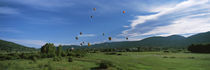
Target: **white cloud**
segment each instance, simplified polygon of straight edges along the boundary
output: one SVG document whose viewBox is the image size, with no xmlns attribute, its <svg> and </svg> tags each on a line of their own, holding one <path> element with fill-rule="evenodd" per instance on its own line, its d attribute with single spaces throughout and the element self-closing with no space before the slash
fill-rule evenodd
<svg viewBox="0 0 210 70">
<path fill-rule="evenodd" d="M 210 29 L 210 21 L 208 16 L 210 16 L 209 14 L 210 12 L 210 5 L 209 0 L 186 0 L 188 1 L 184 1 L 175 5 L 172 5 L 168 7 L 164 6 L 158 7 L 153 10 L 148 11 L 151 12 L 157 12 L 157 14 L 155 14 L 144 16 L 136 16 L 136 19 L 132 21 L 130 25 L 131 27 L 131 28 L 124 31 L 123 31 L 121 35 L 128 36 L 128 35 L 136 37 L 135 36 L 153 35 L 157 35 L 166 36 L 174 34 L 191 34 L 196 33 L 209 31 Z M 140 25 L 142 24 L 146 24 L 149 25 L 143 28 L 148 28 L 149 26 L 151 30 L 141 33 L 142 32 L 140 28 L 142 28 Z M 168 24 L 163 25 L 155 26 L 156 23 L 166 23 L 164 22 L 168 22 Z M 147 24 L 148 21 L 158 21 L 153 23 Z M 168 20 L 169 19 L 171 20 Z"/>
<path fill-rule="evenodd" d="M 6 27 L 0 26 L 0 32 L 4 32 L 2 33 L 6 32 L 13 33 L 21 33 L 23 32 L 16 29 L 10 27 Z"/>
<path fill-rule="evenodd" d="M 166 36 L 172 35 L 175 34 L 182 34 L 197 33 L 210 31 L 210 17 L 197 18 L 191 17 L 187 16 L 189 17 L 183 17 L 185 18 L 178 19 L 173 22 L 174 23 L 170 25 L 162 26 L 158 27 L 148 32 L 143 34 L 143 35 L 147 35 L 156 34 L 162 33 L 166 34 Z M 195 15 L 191 15 L 194 16 L 199 17 L 201 16 Z M 207 15 L 210 16 L 210 14 Z M 199 14 L 202 15 L 204 14 Z"/>
<path fill-rule="evenodd" d="M 0 7 L 0 14 L 19 14 L 20 12 L 16 9 L 8 7 Z"/>
<path fill-rule="evenodd" d="M 53 10 L 59 8 L 66 7 L 70 7 L 74 5 L 71 0 L 61 0 L 63 1 L 57 0 L 7 0 L 9 1 L 21 4 L 26 5 L 30 7 L 31 7 L 44 10 Z"/>
<path fill-rule="evenodd" d="M 81 34 L 83 35 L 78 35 L 78 37 L 93 37 L 97 35 L 94 34 Z"/>
<path fill-rule="evenodd" d="M 129 28 L 131 26 L 125 26 L 127 25 L 123 26 L 125 28 Z"/>
</svg>

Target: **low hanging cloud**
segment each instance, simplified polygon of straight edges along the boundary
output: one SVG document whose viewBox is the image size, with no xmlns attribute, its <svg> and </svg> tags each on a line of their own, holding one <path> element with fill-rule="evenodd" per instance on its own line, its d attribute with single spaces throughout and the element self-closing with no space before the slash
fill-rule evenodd
<svg viewBox="0 0 210 70">
<path fill-rule="evenodd" d="M 163 36 L 167 36 L 175 34 L 183 35 L 187 35 L 192 34 L 203 32 L 210 31 L 210 4 L 209 0 L 199 0 L 201 1 L 195 0 L 187 0 L 174 5 L 170 5 L 170 7 L 169 7 L 163 6 L 155 8 L 152 10 L 147 12 L 156 12 L 158 13 L 144 16 L 136 16 L 137 19 L 133 20 L 130 25 L 131 28 L 123 31 L 121 35 L 134 37 L 139 36 L 156 35 Z M 164 8 L 161 8 L 162 7 Z"/>
</svg>

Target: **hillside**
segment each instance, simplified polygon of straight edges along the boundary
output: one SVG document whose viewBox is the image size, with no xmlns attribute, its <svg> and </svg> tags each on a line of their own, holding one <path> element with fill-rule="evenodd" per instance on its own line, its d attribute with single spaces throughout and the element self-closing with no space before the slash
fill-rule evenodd
<svg viewBox="0 0 210 70">
<path fill-rule="evenodd" d="M 186 37 L 188 38 L 178 35 L 174 35 L 166 37 L 157 36 L 153 37 L 146 38 L 142 40 L 138 41 L 131 41 L 115 42 L 111 42 L 107 43 L 109 42 L 98 44 L 92 45 L 91 48 L 124 48 L 141 47 L 155 47 L 170 48 L 168 47 L 173 48 L 183 48 L 189 46 L 191 44 L 206 43 L 210 43 L 210 32 L 204 32 L 206 33 L 201 33 L 193 35 L 189 37 Z M 79 48 L 83 48 L 87 46 L 80 46 L 82 47 L 75 46 L 65 45 L 65 48 L 72 47 Z"/>
<path fill-rule="evenodd" d="M 0 50 L 3 51 L 27 51 L 36 50 L 33 48 L 31 48 L 21 45 L 11 42 L 3 40 L 0 40 Z"/>
<path fill-rule="evenodd" d="M 187 38 L 187 41 L 191 43 L 197 44 L 202 43 L 210 43 L 210 30 L 209 32 L 196 34 L 197 35 L 193 35 Z"/>
</svg>

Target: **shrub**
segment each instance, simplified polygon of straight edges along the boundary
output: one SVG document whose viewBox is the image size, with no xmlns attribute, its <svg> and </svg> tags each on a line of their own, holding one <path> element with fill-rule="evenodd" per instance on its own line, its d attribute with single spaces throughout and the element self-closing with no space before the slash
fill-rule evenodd
<svg viewBox="0 0 210 70">
<path fill-rule="evenodd" d="M 62 52 L 61 55 L 63 57 L 67 56 L 65 52 Z"/>
<path fill-rule="evenodd" d="M 72 62 L 73 60 L 70 56 L 68 59 L 68 62 Z"/>
<path fill-rule="evenodd" d="M 33 56 L 32 55 L 32 59 L 35 63 L 37 61 L 37 57 Z"/>
<path fill-rule="evenodd" d="M 102 60 L 99 64 L 99 68 L 103 69 L 107 69 L 109 67 L 113 67 L 114 66 L 112 62 L 106 60 Z"/>
<path fill-rule="evenodd" d="M 30 64 L 32 64 L 31 60 L 29 63 Z"/>
<path fill-rule="evenodd" d="M 41 58 L 47 58 L 47 54 L 41 54 Z"/>
<path fill-rule="evenodd" d="M 116 55 L 123 55 L 119 53 L 119 54 Z"/>
<path fill-rule="evenodd" d="M 104 54 L 108 55 L 114 55 L 118 54 L 114 52 L 111 52 L 107 53 Z"/>
<path fill-rule="evenodd" d="M 66 54 L 68 55 L 66 56 L 75 56 L 77 55 L 71 52 L 70 52 Z"/>
<path fill-rule="evenodd" d="M 63 59 L 60 57 L 55 57 L 54 56 L 53 61 L 61 61 Z"/>
<path fill-rule="evenodd" d="M 23 53 L 19 55 L 21 59 L 26 59 L 30 57 L 27 55 L 27 54 Z"/>
<path fill-rule="evenodd" d="M 195 59 L 195 57 L 187 57 L 190 59 Z"/>
<path fill-rule="evenodd" d="M 162 57 L 165 58 L 169 58 L 166 56 Z"/>
<path fill-rule="evenodd" d="M 12 59 L 20 59 L 19 55 L 16 53 L 12 53 L 7 55 L 12 57 Z"/>
<path fill-rule="evenodd" d="M 162 52 L 166 53 L 170 53 L 169 52 L 168 50 L 166 50 Z"/>
</svg>

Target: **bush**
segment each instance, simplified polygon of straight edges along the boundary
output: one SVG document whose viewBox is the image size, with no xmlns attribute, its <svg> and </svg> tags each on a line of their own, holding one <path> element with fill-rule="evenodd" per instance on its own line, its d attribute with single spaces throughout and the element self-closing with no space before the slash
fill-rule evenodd
<svg viewBox="0 0 210 70">
<path fill-rule="evenodd" d="M 195 57 L 187 57 L 190 59 L 195 59 Z"/>
<path fill-rule="evenodd" d="M 107 69 L 109 67 L 113 67 L 114 66 L 112 62 L 106 60 L 102 60 L 99 65 L 99 68 L 103 69 Z"/>
<path fill-rule="evenodd" d="M 37 57 L 33 56 L 32 55 L 32 59 L 35 63 L 37 61 Z"/>
<path fill-rule="evenodd" d="M 15 53 L 10 53 L 12 54 L 8 54 L 8 56 L 12 56 L 14 60 L 15 59 L 20 59 L 19 54 Z"/>
<path fill-rule="evenodd" d="M 60 57 L 55 57 L 54 56 L 53 61 L 61 61 L 63 59 Z"/>
<path fill-rule="evenodd" d="M 65 52 L 62 52 L 61 55 L 63 57 L 67 56 Z"/>
<path fill-rule="evenodd" d="M 75 56 L 77 55 L 71 52 L 70 52 L 66 54 L 68 55 L 66 56 Z"/>
<path fill-rule="evenodd" d="M 169 58 L 166 56 L 162 57 L 165 58 Z"/>
<path fill-rule="evenodd" d="M 118 53 L 117 55 L 123 55 L 119 53 Z"/>
<path fill-rule="evenodd" d="M 73 62 L 73 60 L 70 56 L 68 59 L 68 62 Z"/>
<path fill-rule="evenodd" d="M 19 55 L 21 59 L 28 59 L 29 57 L 27 54 L 23 53 Z"/>
<path fill-rule="evenodd" d="M 166 53 L 169 53 L 171 51 L 166 50 L 162 52 Z"/>
<path fill-rule="evenodd" d="M 1 61 L 5 60 L 9 60 L 16 59 L 14 57 L 7 55 L 2 54 L 1 53 L 0 58 Z"/>
<path fill-rule="evenodd" d="M 118 53 L 114 52 L 109 52 L 104 54 L 108 55 L 116 55 Z"/>
<path fill-rule="evenodd" d="M 47 54 L 41 54 L 41 58 L 47 58 Z"/>
</svg>

